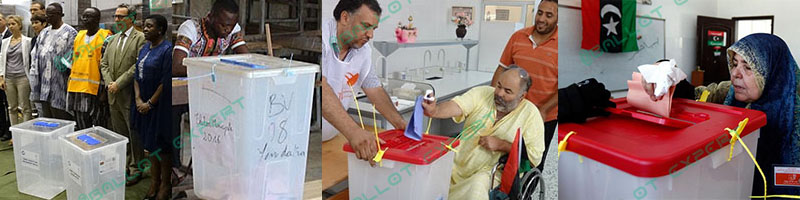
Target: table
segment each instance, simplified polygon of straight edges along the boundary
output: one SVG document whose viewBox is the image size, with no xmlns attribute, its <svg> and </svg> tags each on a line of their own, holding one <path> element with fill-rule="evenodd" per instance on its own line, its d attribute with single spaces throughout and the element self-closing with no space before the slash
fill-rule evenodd
<svg viewBox="0 0 800 200">
<path fill-rule="evenodd" d="M 188 104 L 188 80 L 177 80 L 173 79 L 172 82 L 172 104 L 173 106 L 180 105 L 184 105 Z"/>
<path fill-rule="evenodd" d="M 322 180 L 315 180 L 311 181 L 305 182 L 304 187 L 303 199 L 308 200 L 321 200 L 322 198 L 321 191 L 321 185 Z"/>
<path fill-rule="evenodd" d="M 322 186 L 323 190 L 330 188 L 340 182 L 347 180 L 347 154 L 342 149 L 343 145 L 347 142 L 346 138 L 341 134 L 339 134 L 329 141 L 322 142 Z"/>
</svg>

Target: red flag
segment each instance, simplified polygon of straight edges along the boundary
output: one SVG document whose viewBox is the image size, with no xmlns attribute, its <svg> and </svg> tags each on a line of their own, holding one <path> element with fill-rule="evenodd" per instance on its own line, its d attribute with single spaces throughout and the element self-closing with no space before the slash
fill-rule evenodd
<svg viewBox="0 0 800 200">
<path fill-rule="evenodd" d="M 519 127 L 516 133 L 515 138 L 512 144 L 512 148 L 504 167 L 503 172 L 501 179 L 500 191 L 507 194 L 510 192 L 513 183 L 518 174 L 521 159 L 522 144 L 521 133 Z"/>
<path fill-rule="evenodd" d="M 598 1 L 594 0 L 583 0 L 581 4 L 582 20 L 583 35 L 581 48 L 588 50 L 594 50 L 600 47 L 600 34 L 601 28 L 600 9 L 600 5 Z"/>
<path fill-rule="evenodd" d="M 581 48 L 587 50 L 595 51 L 598 50 L 608 52 L 625 52 L 638 51 L 636 24 L 636 0 L 583 0 L 581 4 L 583 36 Z"/>
</svg>

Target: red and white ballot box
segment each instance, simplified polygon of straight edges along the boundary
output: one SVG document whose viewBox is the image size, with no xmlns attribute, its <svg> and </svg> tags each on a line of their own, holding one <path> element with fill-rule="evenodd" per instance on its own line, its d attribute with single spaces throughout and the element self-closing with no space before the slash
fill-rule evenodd
<svg viewBox="0 0 800 200">
<path fill-rule="evenodd" d="M 444 200 L 448 199 L 451 172 L 454 162 L 454 153 L 445 148 L 442 143 L 449 144 L 454 139 L 446 137 L 431 135 L 424 135 L 421 141 L 415 141 L 404 136 L 402 130 L 390 130 L 379 134 L 380 138 L 386 142 L 380 148 L 388 149 L 382 157 L 382 165 L 370 166 L 369 162 L 357 159 L 349 143 L 344 144 L 343 150 L 348 152 L 348 170 L 349 200 L 387 199 L 409 199 Z M 454 149 L 459 143 L 455 140 L 452 145 Z"/>
<path fill-rule="evenodd" d="M 750 196 L 755 165 L 738 141 L 734 147 L 732 160 L 728 161 L 731 135 L 724 128 L 736 129 L 740 121 L 749 118 L 748 122 L 739 136 L 755 156 L 758 143 L 759 129 L 766 124 L 766 116 L 763 112 L 741 108 L 675 98 L 669 118 L 663 118 L 639 111 L 628 104 L 625 98 L 612 100 L 618 105 L 611 116 L 593 118 L 582 124 L 570 123 L 559 124 L 559 142 L 570 132 L 577 132 L 567 139 L 566 151 L 561 153 L 559 161 L 559 199 L 746 199 Z"/>
</svg>

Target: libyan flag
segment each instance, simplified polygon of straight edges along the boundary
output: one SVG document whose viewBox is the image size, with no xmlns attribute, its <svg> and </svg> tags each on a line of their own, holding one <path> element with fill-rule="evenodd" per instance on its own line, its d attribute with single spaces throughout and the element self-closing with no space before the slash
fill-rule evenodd
<svg viewBox="0 0 800 200">
<path fill-rule="evenodd" d="M 504 167 L 503 172 L 501 179 L 500 191 L 501 191 L 507 194 L 512 194 L 512 187 L 515 183 L 519 182 L 519 178 L 518 174 L 523 171 L 521 164 L 527 161 L 527 156 L 524 152 L 523 143 L 519 127 L 515 135 L 515 139 L 513 140 L 512 147 L 507 160 Z"/>
<path fill-rule="evenodd" d="M 636 0 L 582 0 L 582 22 L 583 32 L 582 49 L 590 50 L 594 50 L 598 49 L 607 52 L 623 52 L 638 51 L 638 46 L 636 40 Z"/>
</svg>

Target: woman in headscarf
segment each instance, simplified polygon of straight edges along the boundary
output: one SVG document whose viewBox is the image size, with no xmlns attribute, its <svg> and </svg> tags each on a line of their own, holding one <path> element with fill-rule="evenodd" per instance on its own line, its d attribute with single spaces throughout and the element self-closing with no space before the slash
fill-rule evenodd
<svg viewBox="0 0 800 200">
<path fill-rule="evenodd" d="M 768 194 L 780 194 L 795 195 L 800 194 L 800 189 L 792 187 L 774 187 L 773 165 L 800 165 L 800 98 L 798 94 L 800 83 L 798 66 L 785 42 L 779 37 L 769 34 L 751 34 L 735 43 L 727 50 L 731 82 L 724 101 L 725 105 L 748 108 L 764 112 L 767 116 L 767 123 L 761 130 L 756 158 L 766 177 Z M 760 174 L 755 171 L 752 194 L 757 196 L 764 195 L 763 182 Z M 704 88 L 696 88 L 697 92 Z"/>
<path fill-rule="evenodd" d="M 710 91 L 707 102 L 716 103 L 762 111 L 767 115 L 767 124 L 761 128 L 756 158 L 766 177 L 768 195 L 778 194 L 793 195 L 800 195 L 800 188 L 792 187 L 775 187 L 774 174 L 774 165 L 783 165 L 800 166 L 800 99 L 798 95 L 800 87 L 800 71 L 786 43 L 780 38 L 771 34 L 758 33 L 749 35 L 734 43 L 727 51 L 728 66 L 731 80 L 694 88 L 694 98 L 698 99 L 703 91 Z M 753 183 L 752 196 L 764 196 L 764 185 L 760 173 L 755 169 Z M 685 80 L 677 86 L 674 97 L 691 98 L 691 91 L 688 95 L 679 95 L 680 91 L 686 89 L 689 84 Z M 653 99 L 652 84 L 644 87 Z"/>
</svg>

